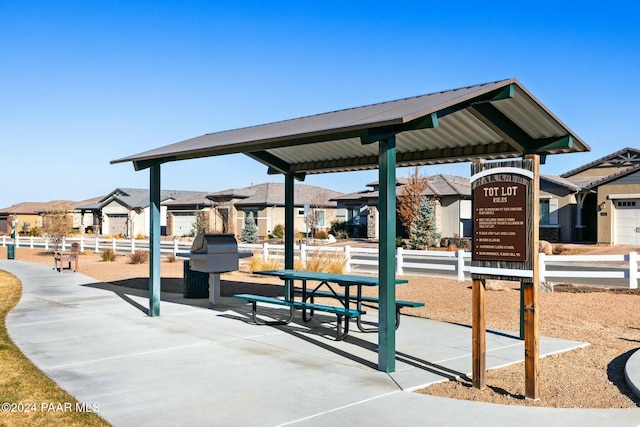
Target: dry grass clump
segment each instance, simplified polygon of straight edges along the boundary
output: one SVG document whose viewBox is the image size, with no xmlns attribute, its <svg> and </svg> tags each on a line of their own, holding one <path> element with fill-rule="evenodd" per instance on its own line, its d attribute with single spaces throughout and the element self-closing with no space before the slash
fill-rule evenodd
<svg viewBox="0 0 640 427">
<path fill-rule="evenodd" d="M 274 270 L 283 269 L 283 262 L 277 259 L 271 258 L 265 262 L 264 257 L 263 258 L 261 251 L 260 253 L 256 253 L 245 263 L 242 271 L 247 271 L 250 273 L 257 271 Z"/>
<path fill-rule="evenodd" d="M 111 262 L 115 261 L 116 257 L 116 253 L 110 248 L 106 248 L 101 250 L 101 257 L 102 261 L 107 262 Z"/>
<path fill-rule="evenodd" d="M 330 254 L 318 252 L 312 252 L 306 259 L 305 263 L 298 261 L 294 267 L 296 269 L 337 274 L 342 274 L 345 269 L 346 259 L 343 253 L 336 253 Z"/>
<path fill-rule="evenodd" d="M 88 412 L 77 412 L 76 408 L 81 406 L 76 399 L 66 392 L 28 360 L 10 339 L 7 333 L 5 325 L 6 314 L 17 304 L 21 294 L 22 286 L 18 278 L 4 271 L 0 271 L 0 361 L 0 393 L 3 410 L 0 414 L 0 425 L 7 426 L 43 425 L 50 426 L 110 426 L 107 422 L 94 413 Z M 64 407 L 73 409 L 65 412 Z"/>
<path fill-rule="evenodd" d="M 132 264 L 143 264 L 147 262 L 149 258 L 149 253 L 145 251 L 139 250 L 137 250 L 129 255 L 131 265 Z"/>
</svg>

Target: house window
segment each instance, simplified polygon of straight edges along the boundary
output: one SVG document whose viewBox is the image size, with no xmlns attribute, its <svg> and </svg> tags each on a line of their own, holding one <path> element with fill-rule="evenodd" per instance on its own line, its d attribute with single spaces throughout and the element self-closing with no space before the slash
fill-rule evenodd
<svg viewBox="0 0 640 427">
<path fill-rule="evenodd" d="M 316 226 L 319 227 L 324 227 L 326 226 L 325 217 L 325 211 L 323 210 L 316 210 L 315 214 Z"/>
<path fill-rule="evenodd" d="M 303 209 L 298 209 L 297 212 L 297 217 L 305 217 L 305 210 Z"/>
<path fill-rule="evenodd" d="M 539 207 L 540 225 L 558 225 L 558 199 L 550 198 L 542 198 L 539 202 Z"/>
<path fill-rule="evenodd" d="M 348 208 L 348 223 L 352 225 L 357 225 L 359 224 L 360 212 L 360 208 Z"/>
</svg>

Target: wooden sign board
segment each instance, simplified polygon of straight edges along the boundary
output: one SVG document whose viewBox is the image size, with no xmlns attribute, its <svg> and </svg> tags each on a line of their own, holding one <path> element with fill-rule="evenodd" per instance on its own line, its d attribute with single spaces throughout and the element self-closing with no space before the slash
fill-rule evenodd
<svg viewBox="0 0 640 427">
<path fill-rule="evenodd" d="M 472 376 L 474 387 L 481 389 L 486 387 L 486 281 L 491 279 L 517 281 L 521 282 L 521 336 L 525 341 L 525 396 L 529 399 L 539 399 L 539 332 L 538 295 L 539 269 L 538 263 L 539 179 L 539 155 L 528 155 L 524 160 L 485 163 L 476 161 L 472 165 L 472 194 L 473 230 L 471 275 L 473 280 L 472 295 Z"/>
<path fill-rule="evenodd" d="M 472 278 L 481 278 L 520 279 L 531 276 L 533 252 L 530 247 L 534 241 L 531 224 L 532 219 L 531 210 L 534 205 L 533 199 L 533 162 L 528 160 L 485 163 L 473 163 L 472 168 L 472 221 L 473 227 L 472 250 Z"/>
</svg>

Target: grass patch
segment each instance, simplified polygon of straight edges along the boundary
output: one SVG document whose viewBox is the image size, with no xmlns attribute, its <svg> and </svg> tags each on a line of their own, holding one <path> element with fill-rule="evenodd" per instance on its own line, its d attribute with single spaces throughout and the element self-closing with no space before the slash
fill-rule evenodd
<svg viewBox="0 0 640 427">
<path fill-rule="evenodd" d="M 94 412 L 77 412 L 76 408 L 83 405 L 65 391 L 29 361 L 9 338 L 6 328 L 6 317 L 8 313 L 17 303 L 21 296 L 22 286 L 18 278 L 0 269 L 0 404 L 14 404 L 15 412 L 5 412 L 5 405 L 0 413 L 0 426 L 110 426 L 107 422 Z M 63 411 L 65 407 L 73 409 L 70 411 Z"/>
</svg>

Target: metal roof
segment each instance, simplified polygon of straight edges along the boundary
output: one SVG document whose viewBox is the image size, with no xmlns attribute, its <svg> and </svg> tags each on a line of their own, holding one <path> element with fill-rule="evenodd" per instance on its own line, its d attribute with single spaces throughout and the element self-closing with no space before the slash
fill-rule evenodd
<svg viewBox="0 0 640 427">
<path fill-rule="evenodd" d="M 234 203 L 237 207 L 258 206 L 285 206 L 285 189 L 283 183 L 269 182 L 238 189 L 225 190 L 208 194 L 208 198 L 212 200 L 216 200 L 220 198 L 227 198 L 242 199 Z M 336 203 L 330 202 L 336 197 L 342 195 L 342 193 L 316 186 L 303 184 L 295 185 L 294 194 L 294 206 L 301 206 L 305 204 L 322 207 L 336 207 Z"/>
<path fill-rule="evenodd" d="M 164 162 L 237 153 L 243 153 L 270 167 L 271 172 L 287 173 L 301 175 L 318 173 L 374 169 L 378 167 L 378 145 L 372 143 L 396 134 L 397 166 L 407 166 L 467 161 L 480 158 L 491 159 L 518 157 L 525 153 L 552 154 L 589 151 L 589 147 L 531 94 L 515 78 L 495 82 L 305 117 L 204 135 L 112 161 L 111 163 L 133 162 L 136 171 Z"/>
</svg>

